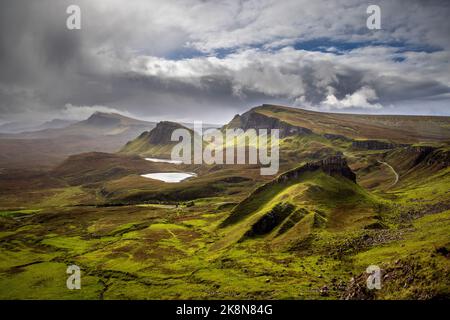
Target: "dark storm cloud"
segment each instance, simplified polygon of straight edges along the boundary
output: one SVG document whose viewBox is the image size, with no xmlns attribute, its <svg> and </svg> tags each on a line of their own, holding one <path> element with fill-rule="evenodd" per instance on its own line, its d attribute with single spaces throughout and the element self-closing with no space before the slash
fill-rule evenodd
<svg viewBox="0 0 450 320">
<path fill-rule="evenodd" d="M 57 96 L 61 94 L 54 89 L 61 88 L 61 81 L 71 81 L 71 66 L 81 59 L 80 45 L 81 41 L 80 35 L 75 33 L 69 33 L 67 29 L 60 27 L 65 25 L 65 16 L 59 13 L 65 11 L 65 1 L 55 2 L 51 4 L 47 1 L 3 1 L 0 16 L 2 37 L 0 43 L 0 69 L 2 70 L 0 78 L 0 97 L 2 112 L 2 117 L 12 113 L 37 113 L 59 107 Z"/>
<path fill-rule="evenodd" d="M 382 31 L 369 31 L 365 26 L 367 4 L 360 1 L 348 0 L 331 3 L 304 1 L 249 1 L 207 2 L 191 0 L 177 2 L 157 1 L 67 1 L 45 0 L 27 1 L 1 0 L 0 21 L 0 120 L 19 118 L 37 119 L 81 115 L 97 109 L 116 111 L 149 118 L 196 119 L 226 121 L 235 113 L 264 102 L 280 103 L 315 109 L 375 112 L 398 110 L 408 112 L 408 104 L 420 105 L 420 101 L 427 101 L 426 108 L 410 110 L 415 113 L 434 113 L 449 114 L 450 71 L 449 2 L 432 0 L 426 4 L 420 1 L 379 1 L 382 11 Z M 68 4 L 79 4 L 82 10 L 82 30 L 72 31 L 65 28 Z M 315 48 L 296 44 L 318 42 Z M 337 48 L 325 48 L 334 42 L 340 44 Z"/>
</svg>

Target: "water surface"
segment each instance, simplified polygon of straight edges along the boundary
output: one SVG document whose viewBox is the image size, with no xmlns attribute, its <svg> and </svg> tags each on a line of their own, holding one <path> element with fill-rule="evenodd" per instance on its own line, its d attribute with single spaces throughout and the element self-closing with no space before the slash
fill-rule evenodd
<svg viewBox="0 0 450 320">
<path fill-rule="evenodd" d="M 145 160 L 152 162 L 163 163 L 178 164 L 182 164 L 182 161 L 178 160 L 163 159 L 157 158 L 145 158 Z"/>
<path fill-rule="evenodd" d="M 198 176 L 194 173 L 184 172 L 162 172 L 160 173 L 153 173 L 141 175 L 142 177 L 152 179 L 163 181 L 169 183 L 177 183 L 182 181 L 188 178 Z"/>
</svg>

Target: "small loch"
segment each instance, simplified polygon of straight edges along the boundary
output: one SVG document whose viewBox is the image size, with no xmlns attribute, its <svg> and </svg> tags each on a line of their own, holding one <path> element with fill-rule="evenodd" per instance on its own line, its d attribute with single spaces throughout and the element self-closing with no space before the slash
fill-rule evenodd
<svg viewBox="0 0 450 320">
<path fill-rule="evenodd" d="M 159 173 L 153 173 L 140 175 L 145 178 L 163 181 L 167 183 L 178 183 L 189 178 L 198 176 L 194 173 L 184 172 L 163 172 Z"/>
<path fill-rule="evenodd" d="M 182 161 L 178 160 L 163 159 L 157 158 L 145 158 L 145 160 L 152 162 L 159 163 L 163 163 L 178 164 L 182 164 Z"/>
</svg>

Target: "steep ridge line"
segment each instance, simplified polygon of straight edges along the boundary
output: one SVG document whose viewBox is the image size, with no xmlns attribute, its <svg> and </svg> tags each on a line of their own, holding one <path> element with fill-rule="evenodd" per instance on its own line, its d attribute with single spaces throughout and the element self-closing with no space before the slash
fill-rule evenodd
<svg viewBox="0 0 450 320">
<path fill-rule="evenodd" d="M 320 170 L 331 176 L 340 176 L 345 178 L 356 184 L 356 175 L 348 166 L 346 159 L 340 155 L 335 155 L 322 160 L 307 163 L 301 166 L 283 173 L 276 178 L 258 187 L 246 198 L 233 208 L 230 215 L 220 224 L 221 227 L 225 227 L 238 221 L 252 212 L 259 209 L 253 205 L 255 197 L 266 192 L 276 185 L 287 184 L 298 179 L 303 173 Z"/>
</svg>

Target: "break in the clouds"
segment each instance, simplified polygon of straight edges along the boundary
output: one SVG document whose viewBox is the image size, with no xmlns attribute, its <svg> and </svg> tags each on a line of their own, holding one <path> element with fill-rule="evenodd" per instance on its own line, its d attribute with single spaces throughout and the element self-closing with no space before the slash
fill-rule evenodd
<svg viewBox="0 0 450 320">
<path fill-rule="evenodd" d="M 208 1 L 194 0 L 172 1 L 128 1 L 110 0 L 82 1 L 38 0 L 34 1 L 2 0 L 0 4 L 0 121 L 23 119 L 83 118 L 93 111 L 115 111 L 148 119 L 201 120 L 212 122 L 226 122 L 235 114 L 261 103 L 276 103 L 318 110 L 345 112 L 432 114 L 450 114 L 450 18 L 450 3 L 446 1 L 357 1 L 351 0 L 331 1 Z M 82 30 L 66 29 L 66 9 L 72 3 L 81 7 Z M 381 7 L 381 30 L 369 30 L 366 26 L 366 7 L 375 3 Z"/>
</svg>

